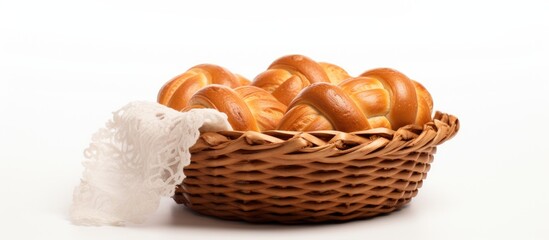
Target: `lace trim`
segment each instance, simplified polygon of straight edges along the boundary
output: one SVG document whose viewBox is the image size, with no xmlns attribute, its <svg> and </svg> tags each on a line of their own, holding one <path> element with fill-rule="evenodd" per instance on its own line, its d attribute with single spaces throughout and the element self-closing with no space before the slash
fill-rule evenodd
<svg viewBox="0 0 549 240">
<path fill-rule="evenodd" d="M 200 130 L 209 131 L 231 130 L 226 115 L 212 109 L 196 109 L 183 113 L 153 102 L 133 102 L 113 113 L 113 119 L 107 122 L 105 127 L 100 129 L 93 135 L 91 145 L 83 152 L 86 159 L 82 162 L 85 168 L 80 184 L 74 191 L 71 218 L 75 224 L 84 225 L 123 225 L 127 223 L 141 223 L 158 208 L 161 196 L 168 197 L 173 196 L 176 185 L 181 183 L 184 179 L 183 168 L 190 163 L 190 154 L 188 149 L 195 143 L 199 136 Z"/>
</svg>

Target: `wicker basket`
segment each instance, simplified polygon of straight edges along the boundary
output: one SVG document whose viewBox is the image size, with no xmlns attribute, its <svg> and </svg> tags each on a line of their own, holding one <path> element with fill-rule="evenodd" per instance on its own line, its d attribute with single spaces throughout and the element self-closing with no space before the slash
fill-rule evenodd
<svg viewBox="0 0 549 240">
<path fill-rule="evenodd" d="M 190 165 L 184 169 L 186 177 L 183 183 L 176 188 L 175 200 L 200 213 L 226 219 L 263 222 L 298 223 L 333 221 L 344 221 L 369 217 L 397 210 L 409 202 L 416 195 L 429 169 L 438 145 L 453 137 L 459 129 L 459 120 L 453 116 L 437 112 L 433 121 L 422 127 L 406 126 L 395 131 L 387 129 L 375 129 L 351 133 L 332 131 L 304 132 L 272 131 L 259 133 L 250 131 L 246 132 L 229 131 L 214 133 L 203 133 L 191 150 L 192 156 Z"/>
</svg>

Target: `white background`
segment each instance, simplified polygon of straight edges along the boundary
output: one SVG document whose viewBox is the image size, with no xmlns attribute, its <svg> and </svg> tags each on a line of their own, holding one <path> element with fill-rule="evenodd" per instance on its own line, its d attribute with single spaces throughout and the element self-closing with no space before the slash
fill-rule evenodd
<svg viewBox="0 0 549 240">
<path fill-rule="evenodd" d="M 0 7 L 0 239 L 11 239 L 340 239 L 549 239 L 549 195 L 547 175 L 549 168 L 549 77 L 549 1 L 453 1 L 393 1 L 386 3 L 353 3 L 346 1 L 218 1 L 88 1 L 2 1 Z M 355 75 L 375 67 L 392 67 L 423 83 L 433 95 L 436 109 L 456 115 L 461 119 L 462 129 L 456 137 L 440 147 L 428 177 L 418 196 L 404 209 L 387 216 L 341 224 L 297 226 L 261 225 L 224 221 L 196 215 L 166 199 L 157 213 L 146 224 L 127 227 L 82 227 L 72 225 L 67 216 L 73 188 L 80 181 L 82 153 L 93 132 L 104 124 L 112 112 L 132 100 L 154 100 L 161 85 L 172 77 L 199 63 L 214 63 L 251 78 L 265 69 L 275 58 L 292 53 L 304 54 L 316 60 L 336 63 Z"/>
</svg>

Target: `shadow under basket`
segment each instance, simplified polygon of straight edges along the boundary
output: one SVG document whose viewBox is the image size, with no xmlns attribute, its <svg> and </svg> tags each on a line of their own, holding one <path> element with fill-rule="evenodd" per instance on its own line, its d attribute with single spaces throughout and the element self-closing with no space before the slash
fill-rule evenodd
<svg viewBox="0 0 549 240">
<path fill-rule="evenodd" d="M 200 213 L 226 219 L 258 222 L 303 223 L 333 221 L 345 221 L 370 217 L 394 211 L 404 206 L 417 194 L 428 172 L 438 145 L 453 137 L 459 129 L 459 120 L 454 116 L 437 112 L 433 120 L 422 127 L 410 125 L 401 128 L 396 131 L 382 128 L 350 133 L 335 131 L 296 132 L 285 131 L 247 132 L 231 131 L 203 133 L 191 150 L 191 164 L 183 169 L 186 177 L 181 185 L 176 187 L 174 200 Z"/>
</svg>

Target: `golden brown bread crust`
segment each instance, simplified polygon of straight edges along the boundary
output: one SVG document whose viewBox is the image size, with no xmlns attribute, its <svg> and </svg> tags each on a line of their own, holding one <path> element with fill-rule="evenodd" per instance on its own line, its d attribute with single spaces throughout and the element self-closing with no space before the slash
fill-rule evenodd
<svg viewBox="0 0 549 240">
<path fill-rule="evenodd" d="M 282 119 L 279 126 L 281 130 L 307 131 L 318 130 L 328 130 L 335 129 L 347 132 L 356 131 L 370 128 L 369 123 L 360 110 L 349 96 L 343 92 L 343 90 L 336 86 L 328 83 L 315 83 L 304 89 L 294 100 L 290 105 L 289 110 Z M 328 121 L 331 126 L 326 126 Z"/>
<path fill-rule="evenodd" d="M 425 87 L 421 84 L 420 83 L 413 80 L 412 81 L 416 89 L 418 105 L 418 110 L 416 118 L 416 124 L 422 125 L 430 121 L 431 121 L 432 116 L 431 116 L 433 109 L 433 102 L 432 97 Z"/>
<path fill-rule="evenodd" d="M 389 92 L 391 101 L 389 113 L 387 115 L 393 129 L 397 129 L 401 127 L 415 122 L 418 105 L 415 87 L 411 80 L 403 74 L 393 69 L 385 68 L 379 68 L 370 70 L 360 75 L 361 76 L 370 77 L 379 80 Z"/>
<path fill-rule="evenodd" d="M 288 105 L 297 94 L 305 87 L 313 83 L 320 82 L 330 82 L 330 79 L 324 69 L 320 64 L 309 58 L 301 55 L 288 55 L 275 60 L 266 71 L 257 76 L 252 83 L 253 86 L 256 86 L 266 90 L 281 102 Z"/>
<path fill-rule="evenodd" d="M 258 125 L 260 131 L 270 130 L 274 130 L 278 125 L 280 120 L 283 116 L 287 109 L 286 105 L 281 103 L 269 93 L 263 89 L 252 86 L 242 86 L 234 89 L 238 94 L 245 102 L 252 113 Z"/>
<path fill-rule="evenodd" d="M 268 69 L 284 69 L 299 75 L 303 75 L 305 80 L 307 80 L 311 83 L 322 82 L 328 82 L 329 79 L 323 68 L 315 61 L 305 56 L 301 55 L 289 55 L 280 58 L 276 60 L 270 65 Z"/>
<path fill-rule="evenodd" d="M 200 90 L 191 97 L 187 106 L 184 111 L 194 108 L 213 108 L 228 115 L 228 120 L 234 130 L 243 131 L 249 130 L 254 131 L 263 131 L 275 129 L 278 125 L 281 118 L 286 110 L 286 106 L 274 98 L 271 94 L 264 90 L 253 86 L 243 86 L 232 89 L 226 86 L 213 84 L 205 87 Z"/>
<path fill-rule="evenodd" d="M 323 69 L 326 73 L 328 77 L 330 82 L 335 85 L 337 85 L 344 80 L 345 80 L 352 77 L 342 68 L 334 64 L 330 63 L 323 62 L 319 62 L 319 64 Z"/>
<path fill-rule="evenodd" d="M 398 71 L 390 69 L 375 69 L 364 73 L 365 77 L 360 77 L 348 79 L 336 86 L 320 83 L 314 84 L 304 89 L 294 100 L 289 107 L 279 126 L 281 130 L 307 131 L 322 130 L 335 130 L 349 132 L 381 127 L 396 129 L 409 124 L 415 124 L 422 125 L 431 120 L 432 104 L 431 97 L 425 88 L 418 83 L 414 82 Z"/>
<path fill-rule="evenodd" d="M 158 94 L 158 102 L 179 111 L 186 107 L 188 101 L 192 95 L 205 86 L 212 84 L 226 85 L 232 88 L 246 84 L 250 84 L 248 80 L 238 75 L 236 75 L 224 68 L 216 65 L 208 64 L 201 64 L 191 68 L 182 74 L 175 77 L 166 83 L 160 90 Z"/>
<path fill-rule="evenodd" d="M 433 102 L 430 94 L 423 86 L 395 70 L 387 68 L 380 68 L 367 71 L 357 78 L 352 78 L 343 68 L 330 63 L 316 62 L 302 55 L 288 55 L 275 60 L 267 70 L 258 75 L 250 86 L 250 81 L 219 66 L 210 64 L 200 64 L 171 80 L 163 86 L 158 95 L 158 102 L 178 110 L 187 110 L 191 108 L 214 108 L 228 115 L 229 121 L 235 130 L 245 130 L 262 131 L 276 129 L 302 131 L 327 130 L 331 129 L 348 132 L 381 127 L 396 129 L 409 124 L 422 125 L 431 120 Z"/>
<path fill-rule="evenodd" d="M 372 128 L 380 127 L 391 128 L 391 123 L 386 116 L 389 113 L 391 105 L 391 98 L 389 92 L 380 81 L 374 78 L 366 77 L 359 77 L 346 80 L 338 85 L 354 102 L 368 119 Z"/>
<path fill-rule="evenodd" d="M 234 130 L 246 130 L 248 127 L 251 130 L 257 131 L 259 128 L 253 119 L 253 115 L 242 98 L 233 90 L 223 85 L 210 85 L 201 89 L 192 96 L 189 100 L 188 106 L 182 111 L 187 111 L 194 108 L 213 108 L 228 115 L 228 120 Z"/>
<path fill-rule="evenodd" d="M 251 81 L 243 76 L 239 74 L 235 74 L 239 81 L 239 86 L 246 86 L 251 84 Z"/>
</svg>

